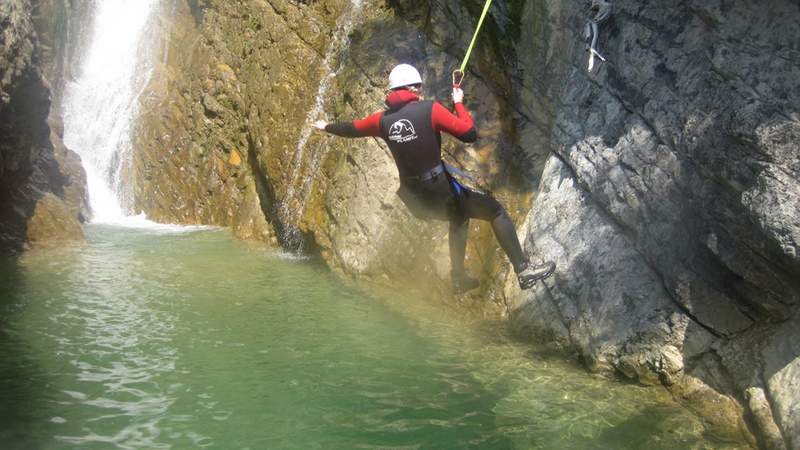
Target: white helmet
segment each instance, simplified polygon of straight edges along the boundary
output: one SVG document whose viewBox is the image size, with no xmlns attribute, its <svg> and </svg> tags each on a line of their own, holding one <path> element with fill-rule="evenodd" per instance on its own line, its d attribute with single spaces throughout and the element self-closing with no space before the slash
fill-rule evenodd
<svg viewBox="0 0 800 450">
<path fill-rule="evenodd" d="M 399 64 L 393 68 L 389 75 L 389 89 L 391 90 L 402 87 L 417 84 L 421 84 L 422 80 L 420 75 L 416 68 L 408 64 Z"/>
</svg>

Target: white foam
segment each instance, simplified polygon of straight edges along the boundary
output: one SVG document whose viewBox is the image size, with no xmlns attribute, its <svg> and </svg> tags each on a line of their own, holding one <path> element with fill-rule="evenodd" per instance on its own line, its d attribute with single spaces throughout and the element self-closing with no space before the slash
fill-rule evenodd
<svg viewBox="0 0 800 450">
<path fill-rule="evenodd" d="M 218 230 L 222 228 L 214 226 L 202 225 L 185 225 L 157 223 L 148 219 L 144 213 L 136 216 L 126 216 L 110 217 L 102 216 L 93 220 L 93 223 L 97 224 L 155 232 L 161 234 L 176 234 L 200 231 Z"/>
<path fill-rule="evenodd" d="M 306 261 L 310 259 L 309 257 L 302 254 L 283 251 L 270 251 L 270 255 L 278 258 L 283 260 L 292 261 Z"/>
</svg>

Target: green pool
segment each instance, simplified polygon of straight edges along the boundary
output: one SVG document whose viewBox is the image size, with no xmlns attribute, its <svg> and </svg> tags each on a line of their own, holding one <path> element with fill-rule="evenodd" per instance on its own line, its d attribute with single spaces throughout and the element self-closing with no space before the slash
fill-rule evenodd
<svg viewBox="0 0 800 450">
<path fill-rule="evenodd" d="M 464 449 L 674 449 L 735 447 L 705 436 L 701 421 L 671 401 L 662 391 L 617 383 L 590 376 L 578 366 L 510 339 L 501 324 L 467 322 L 446 307 L 427 304 L 408 298 L 378 299 L 341 284 L 320 265 L 233 240 L 225 230 L 147 230 L 95 225 L 87 227 L 87 244 L 72 247 L 31 252 L 21 259 L 0 261 L 0 437 L 3 449 Z"/>
</svg>

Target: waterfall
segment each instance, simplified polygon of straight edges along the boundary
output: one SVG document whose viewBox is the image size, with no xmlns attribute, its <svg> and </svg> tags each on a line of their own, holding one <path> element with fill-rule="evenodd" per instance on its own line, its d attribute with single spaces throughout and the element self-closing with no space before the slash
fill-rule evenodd
<svg viewBox="0 0 800 450">
<path fill-rule="evenodd" d="M 312 108 L 309 110 L 293 155 L 291 164 L 292 170 L 288 179 L 286 193 L 278 211 L 280 219 L 284 226 L 282 239 L 285 246 L 298 253 L 303 245 L 302 237 L 297 226 L 300 219 L 305 209 L 305 205 L 310 189 L 309 183 L 301 180 L 301 173 L 305 173 L 307 178 L 317 173 L 322 158 L 318 155 L 313 155 L 305 171 L 301 170 L 305 156 L 305 149 L 312 132 L 311 124 L 320 117 L 324 110 L 324 102 L 332 82 L 344 66 L 346 58 L 342 57 L 349 46 L 349 37 L 362 6 L 362 0 L 352 0 L 350 9 L 342 15 L 339 21 L 331 43 L 323 60 L 322 67 L 325 73 L 319 85 Z M 337 57 L 339 57 L 334 71 L 333 67 Z"/>
<path fill-rule="evenodd" d="M 80 72 L 77 79 L 68 83 L 65 90 L 64 107 L 64 143 L 80 155 L 86 171 L 90 201 L 94 222 L 115 223 L 124 222 L 132 205 L 130 192 L 123 180 L 123 169 L 130 159 L 132 126 L 137 114 L 139 96 L 147 84 L 152 70 L 145 37 L 155 8 L 160 0 L 96 0 L 94 4 L 92 35 L 87 52 L 81 61 Z"/>
</svg>

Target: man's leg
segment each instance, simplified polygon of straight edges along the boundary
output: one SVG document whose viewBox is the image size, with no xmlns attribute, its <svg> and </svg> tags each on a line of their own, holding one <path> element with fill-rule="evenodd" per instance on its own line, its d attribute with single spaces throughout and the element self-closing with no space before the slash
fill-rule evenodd
<svg viewBox="0 0 800 450">
<path fill-rule="evenodd" d="M 552 274 L 555 266 L 551 261 L 541 265 L 531 265 L 524 254 L 516 234 L 516 230 L 512 220 L 504 208 L 497 200 L 490 196 L 464 187 L 459 200 L 460 211 L 467 217 L 490 221 L 497 241 L 508 257 L 514 268 L 521 288 L 526 289 L 532 287 L 535 282 Z"/>
<path fill-rule="evenodd" d="M 451 278 L 454 290 L 457 293 L 465 292 L 479 287 L 479 281 L 467 275 L 464 264 L 467 237 L 469 226 L 469 218 L 458 212 L 454 212 L 451 216 L 449 220 L 450 227 L 448 236 L 451 262 Z"/>
<path fill-rule="evenodd" d="M 450 219 L 449 226 L 449 246 L 451 261 L 451 270 L 453 274 L 461 274 L 465 273 L 464 263 L 466 247 L 467 236 L 469 224 L 469 219 L 463 215 L 459 215 Z"/>
<path fill-rule="evenodd" d="M 489 221 L 492 226 L 496 238 L 517 272 L 521 269 L 526 260 L 517 236 L 514 224 L 507 212 L 497 200 L 490 196 L 464 187 L 460 200 L 461 210 L 466 217 Z"/>
</svg>

